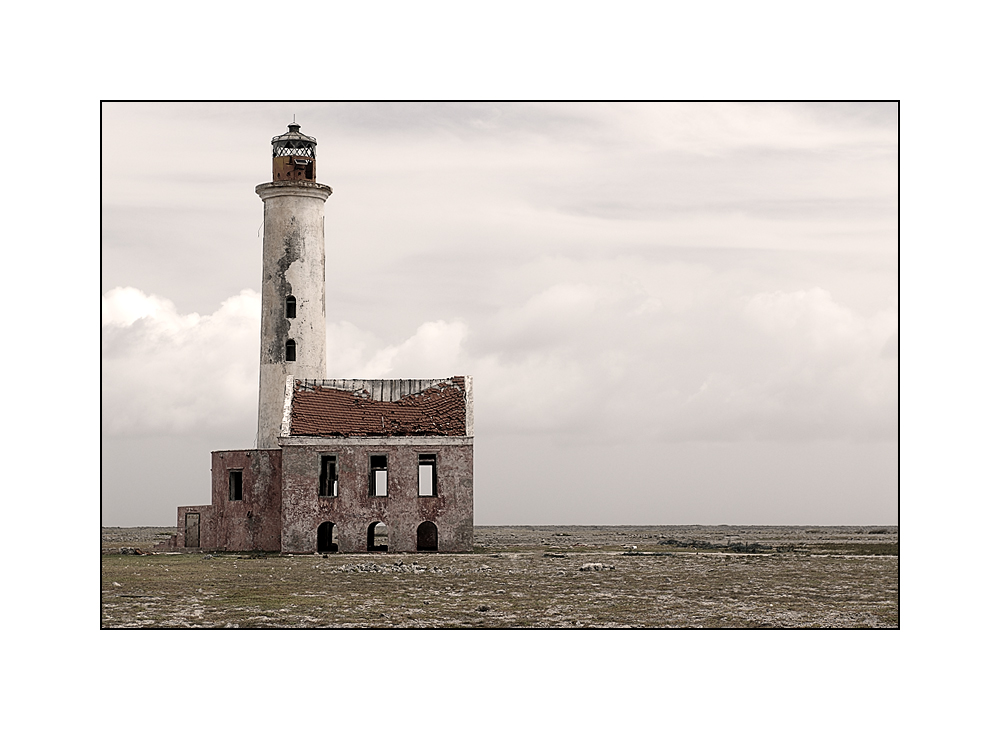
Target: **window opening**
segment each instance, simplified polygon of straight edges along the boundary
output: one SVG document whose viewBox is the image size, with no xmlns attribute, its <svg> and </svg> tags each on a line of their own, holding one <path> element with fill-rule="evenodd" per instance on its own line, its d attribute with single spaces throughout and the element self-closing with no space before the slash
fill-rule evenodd
<svg viewBox="0 0 1000 730">
<path fill-rule="evenodd" d="M 418 496 L 437 496 L 436 454 L 418 454 Z"/>
<path fill-rule="evenodd" d="M 389 536 L 387 524 L 381 522 L 370 523 L 367 532 L 367 550 L 370 552 L 387 552 L 388 548 Z"/>
<path fill-rule="evenodd" d="M 369 490 L 369 496 L 387 496 L 387 455 L 370 455 Z"/>
<path fill-rule="evenodd" d="M 241 501 L 243 498 L 243 479 L 241 470 L 229 470 L 229 501 Z"/>
<path fill-rule="evenodd" d="M 290 339 L 286 342 L 285 351 L 285 357 L 286 361 L 292 362 L 296 360 L 296 344 L 294 340 Z"/>
<path fill-rule="evenodd" d="M 290 295 L 286 297 L 285 304 L 285 310 L 286 318 L 292 319 L 296 317 L 296 300 L 294 296 Z"/>
<path fill-rule="evenodd" d="M 338 496 L 337 465 L 336 456 L 329 455 L 321 457 L 319 497 L 334 497 Z"/>
<path fill-rule="evenodd" d="M 433 522 L 427 521 L 420 524 L 417 529 L 417 551 L 437 551 L 438 547 L 438 528 Z"/>
<path fill-rule="evenodd" d="M 317 531 L 317 552 L 324 553 L 338 552 L 338 533 L 336 525 L 331 522 L 324 522 L 319 527 Z"/>
</svg>

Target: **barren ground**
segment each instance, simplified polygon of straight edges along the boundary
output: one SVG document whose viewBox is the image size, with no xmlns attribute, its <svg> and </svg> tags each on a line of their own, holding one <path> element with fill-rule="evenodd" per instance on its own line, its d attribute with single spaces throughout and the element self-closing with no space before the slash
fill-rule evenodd
<svg viewBox="0 0 1000 730">
<path fill-rule="evenodd" d="M 147 551 L 172 532 L 172 528 L 102 528 L 101 628 L 190 627 L 490 628 L 509 627 L 565 628 L 584 627 L 854 627 L 899 628 L 898 527 L 613 526 L 478 526 L 474 554 L 342 554 L 295 556 L 272 554 L 120 554 L 121 547 Z M 580 570 L 593 562 L 606 566 L 599 570 Z"/>
</svg>

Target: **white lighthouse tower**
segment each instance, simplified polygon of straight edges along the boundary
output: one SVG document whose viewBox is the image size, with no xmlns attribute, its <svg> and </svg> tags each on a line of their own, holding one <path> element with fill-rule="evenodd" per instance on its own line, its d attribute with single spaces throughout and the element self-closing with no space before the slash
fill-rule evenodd
<svg viewBox="0 0 1000 730">
<path fill-rule="evenodd" d="M 277 449 L 284 402 L 286 378 L 326 379 L 324 204 L 333 191 L 330 187 L 316 182 L 316 139 L 299 133 L 300 125 L 290 124 L 286 133 L 272 139 L 273 181 L 256 186 L 255 190 L 264 202 L 261 339 L 257 449 Z"/>
<path fill-rule="evenodd" d="M 156 550 L 281 551 L 285 553 L 401 551 L 473 552 L 473 406 L 471 377 L 375 380 L 326 378 L 324 206 L 333 189 L 316 182 L 316 139 L 300 133 L 299 125 L 292 123 L 285 134 L 272 138 L 272 181 L 255 187 L 264 204 L 262 302 L 258 428 L 256 448 L 212 452 L 212 503 L 177 508 L 177 532 Z"/>
</svg>

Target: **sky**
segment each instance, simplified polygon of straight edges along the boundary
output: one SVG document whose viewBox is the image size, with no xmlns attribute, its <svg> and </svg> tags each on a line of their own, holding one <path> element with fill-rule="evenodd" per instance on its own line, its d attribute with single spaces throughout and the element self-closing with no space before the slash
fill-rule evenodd
<svg viewBox="0 0 1000 730">
<path fill-rule="evenodd" d="M 317 141 L 317 180 L 335 189 L 326 206 L 328 378 L 429 378 L 471 374 L 475 384 L 475 518 L 477 524 L 898 524 L 898 117 L 895 103 L 520 104 L 104 103 L 102 107 L 101 360 L 102 525 L 171 525 L 178 506 L 209 503 L 210 451 L 253 447 L 259 350 L 262 204 L 253 187 L 270 179 L 270 141 L 294 119 Z"/>
</svg>

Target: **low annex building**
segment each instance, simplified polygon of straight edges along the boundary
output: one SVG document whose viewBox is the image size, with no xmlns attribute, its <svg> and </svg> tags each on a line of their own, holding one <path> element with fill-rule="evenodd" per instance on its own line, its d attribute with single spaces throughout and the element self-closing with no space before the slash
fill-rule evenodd
<svg viewBox="0 0 1000 730">
<path fill-rule="evenodd" d="M 390 551 L 472 552 L 473 543 L 473 408 L 471 376 L 414 380 L 326 379 L 324 204 L 333 189 L 316 182 L 316 141 L 291 124 L 287 133 L 272 139 L 272 182 L 256 186 L 264 205 L 261 340 L 257 443 L 254 449 L 212 452 L 212 504 L 177 508 L 177 533 L 155 549 L 178 551 L 279 551 L 287 553 Z"/>
</svg>

